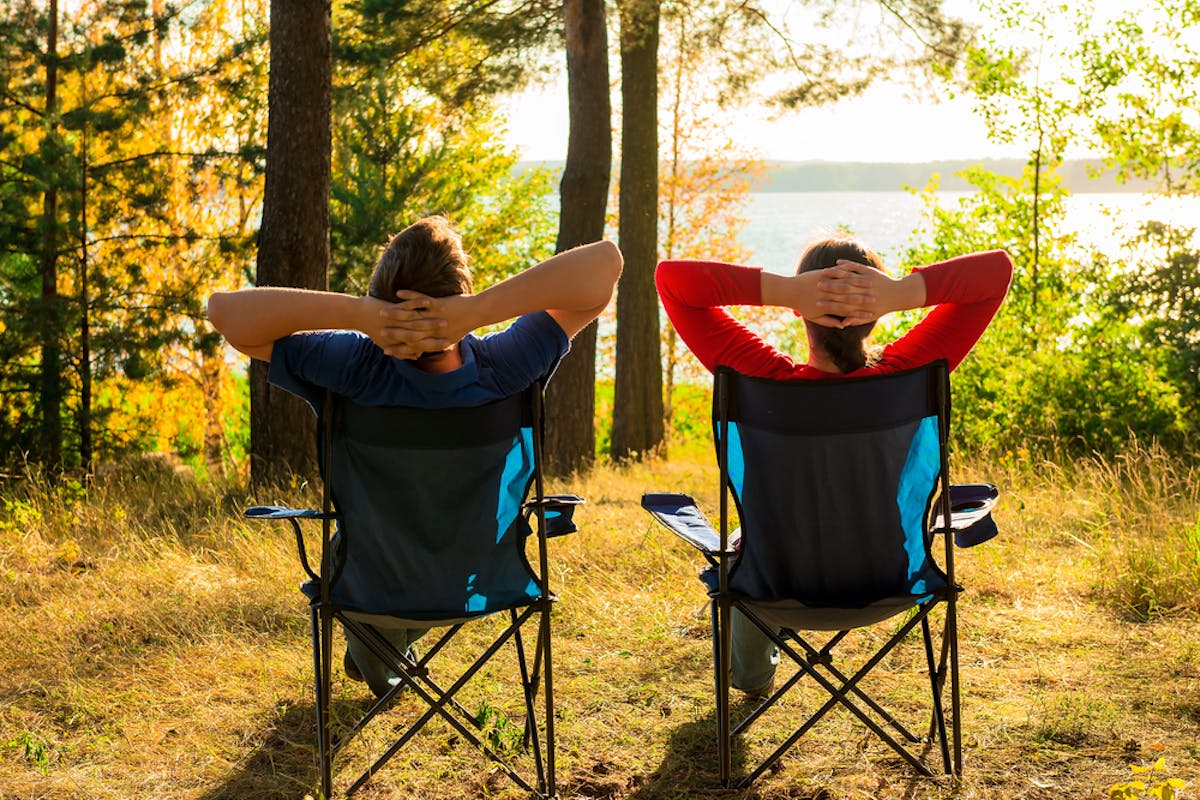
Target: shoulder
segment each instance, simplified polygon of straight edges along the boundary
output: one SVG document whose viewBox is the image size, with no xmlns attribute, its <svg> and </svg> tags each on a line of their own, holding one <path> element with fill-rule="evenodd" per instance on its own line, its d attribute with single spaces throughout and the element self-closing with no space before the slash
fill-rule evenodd
<svg viewBox="0 0 1200 800">
<path fill-rule="evenodd" d="M 304 367 L 311 369 L 327 365 L 342 365 L 348 360 L 358 360 L 382 353 L 366 335 L 357 331 L 343 330 L 298 332 L 277 340 L 272 351 L 272 365 L 277 359 L 283 362 L 283 366 L 290 369 Z"/>
<path fill-rule="evenodd" d="M 522 390 L 535 381 L 548 379 L 570 347 L 570 341 L 558 323 L 545 311 L 520 316 L 505 330 L 486 335 L 470 342 L 479 363 L 479 380 L 502 396 Z"/>
<path fill-rule="evenodd" d="M 367 336 L 355 331 L 336 330 L 297 333 L 281 338 L 274 343 L 268 376 L 269 382 L 310 402 L 315 407 L 325 389 L 346 393 L 347 381 L 359 374 L 370 372 L 373 364 L 386 356 Z"/>
<path fill-rule="evenodd" d="M 540 311 L 519 316 L 504 330 L 487 334 L 477 339 L 477 346 L 485 351 L 525 346 L 536 343 L 548 345 L 565 353 L 569 347 L 570 342 L 565 332 L 547 311 Z"/>
</svg>

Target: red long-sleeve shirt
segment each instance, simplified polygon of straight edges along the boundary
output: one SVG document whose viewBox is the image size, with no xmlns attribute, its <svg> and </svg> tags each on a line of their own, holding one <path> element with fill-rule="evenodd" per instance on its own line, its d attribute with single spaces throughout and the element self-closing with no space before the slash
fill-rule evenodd
<svg viewBox="0 0 1200 800">
<path fill-rule="evenodd" d="M 733 318 L 723 306 L 740 305 L 762 305 L 760 268 L 706 261 L 674 260 L 659 263 L 655 278 L 662 304 L 679 335 L 709 371 L 722 364 L 746 375 L 776 379 L 825 379 L 839 376 L 794 361 Z M 1012 260 L 1002 249 L 966 255 L 917 269 L 925 279 L 926 306 L 936 306 L 903 337 L 885 346 L 877 362 L 849 374 L 856 375 L 883 374 L 920 366 L 944 358 L 954 370 L 989 325 L 1007 292 L 1012 274 Z"/>
</svg>

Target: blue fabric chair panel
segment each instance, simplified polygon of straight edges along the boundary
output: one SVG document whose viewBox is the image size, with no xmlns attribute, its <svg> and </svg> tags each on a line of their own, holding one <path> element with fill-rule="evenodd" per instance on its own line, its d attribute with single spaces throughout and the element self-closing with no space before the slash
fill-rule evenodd
<svg viewBox="0 0 1200 800">
<path fill-rule="evenodd" d="M 332 494 L 341 519 L 336 549 L 342 572 L 330 590 L 334 604 L 353 611 L 425 620 L 447 619 L 493 612 L 525 603 L 542 594 L 536 578 L 525 558 L 522 543 L 528 529 L 520 511 L 533 472 L 532 429 L 522 424 L 522 396 L 487 407 L 443 410 L 447 413 L 413 415 L 410 409 L 364 408 L 342 400 L 335 413 L 333 441 Z"/>
<path fill-rule="evenodd" d="M 928 376 L 901 374 L 885 386 L 901 395 L 856 391 L 855 381 L 789 385 L 729 375 L 728 480 L 742 523 L 742 550 L 730 573 L 730 590 L 753 600 L 797 600 L 813 608 L 862 608 L 887 598 L 908 596 L 908 605 L 945 586 L 945 578 L 929 554 L 926 524 L 940 472 L 938 420 L 928 406 Z M 798 391 L 806 401 L 802 415 L 794 410 Z"/>
</svg>

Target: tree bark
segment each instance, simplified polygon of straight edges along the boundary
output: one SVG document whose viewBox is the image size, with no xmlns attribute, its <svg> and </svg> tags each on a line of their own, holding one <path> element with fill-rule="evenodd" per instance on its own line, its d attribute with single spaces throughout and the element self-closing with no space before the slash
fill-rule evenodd
<svg viewBox="0 0 1200 800">
<path fill-rule="evenodd" d="M 58 200 L 57 181 L 52 177 L 43 194 L 43 203 L 40 269 L 41 281 L 40 323 L 39 330 L 41 349 L 39 384 L 40 436 L 40 461 L 52 475 L 62 468 L 62 432 L 61 409 L 63 400 L 60 333 L 61 311 L 57 285 L 58 271 Z M 58 0 L 50 0 L 48 12 L 47 51 L 45 89 L 45 113 L 50 129 L 44 144 L 48 175 L 55 176 L 61 155 L 58 127 L 57 81 L 58 77 Z"/>
<path fill-rule="evenodd" d="M 268 141 L 262 222 L 258 240 L 257 284 L 326 289 L 329 254 L 329 200 L 331 181 L 331 86 L 332 74 L 330 0 L 273 0 L 270 12 L 270 72 L 268 94 Z M 308 478 L 316 477 L 315 420 L 305 402 L 267 383 L 267 364 L 253 360 L 251 370 L 251 475 L 256 483 L 275 480 L 294 474 Z"/>
<path fill-rule="evenodd" d="M 555 251 L 559 252 L 603 238 L 612 158 L 611 109 L 609 94 L 609 70 L 604 0 L 568 0 L 564 3 L 570 124 L 566 164 L 560 184 L 560 223 Z M 595 459 L 595 370 L 597 327 L 595 322 L 576 335 L 570 352 L 561 364 L 547 390 L 547 434 L 545 452 L 547 470 L 559 475 L 592 467 Z"/>
<path fill-rule="evenodd" d="M 92 405 L 91 324 L 90 311 L 88 221 L 88 171 L 89 159 L 87 122 L 81 130 L 80 195 L 80 257 L 78 273 L 79 291 L 79 352 L 80 399 L 78 412 L 80 465 L 85 475 L 91 475 L 93 471 Z M 84 98 L 86 107 L 86 84 Z"/>
<path fill-rule="evenodd" d="M 622 116 L 619 207 L 619 243 L 626 262 L 618 288 L 617 313 L 616 375 L 611 455 L 616 459 L 636 458 L 658 450 L 663 440 L 661 351 L 658 303 L 653 277 L 657 259 L 657 193 L 658 185 L 657 64 L 660 0 L 626 0 L 621 5 Z"/>
</svg>

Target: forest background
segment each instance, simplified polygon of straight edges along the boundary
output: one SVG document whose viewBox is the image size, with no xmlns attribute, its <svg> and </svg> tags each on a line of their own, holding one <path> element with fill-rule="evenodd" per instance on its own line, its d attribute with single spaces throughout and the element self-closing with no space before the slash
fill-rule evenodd
<svg viewBox="0 0 1200 800">
<path fill-rule="evenodd" d="M 934 181 L 924 189 L 929 213 L 899 268 L 972 250 L 1005 247 L 1018 265 L 1012 294 L 997 323 L 956 378 L 958 431 L 973 445 L 1005 453 L 1115 453 L 1133 437 L 1186 454 L 1200 423 L 1196 229 L 1148 221 L 1118 254 L 1096 252 L 1061 229 L 1064 189 L 1057 171 L 1069 149 L 1086 146 L 1117 179 L 1143 181 L 1154 193 L 1194 196 L 1200 186 L 1198 3 L 1160 0 L 1112 15 L 1088 7 L 982 4 L 986 28 L 970 29 L 933 2 L 904 6 L 807 4 L 802 12 L 716 1 L 705 3 L 649 3 L 645 22 L 631 22 L 629 2 L 609 15 L 624 72 L 620 90 L 658 94 L 657 115 L 648 122 L 615 111 L 623 142 L 651 124 L 651 155 L 619 158 L 605 225 L 627 253 L 614 324 L 603 325 L 599 341 L 601 388 L 598 440 L 571 444 L 564 466 L 586 466 L 596 452 L 621 458 L 660 451 L 678 433 L 670 424 L 700 377 L 659 313 L 649 276 L 658 257 L 700 254 L 737 261 L 744 200 L 765 165 L 712 123 L 752 97 L 785 109 L 834 102 L 883 79 L 922 82 L 938 93 L 970 93 L 994 137 L 1030 152 L 1023 176 L 1003 176 L 979 166 L 960 173 L 978 191 L 952 207 L 937 207 Z M 29 468 L 81 471 L 136 453 L 170 452 L 208 473 L 247 472 L 249 381 L 202 315 L 206 294 L 256 282 L 289 282 L 287 258 L 263 259 L 271 217 L 264 213 L 264 175 L 269 172 L 268 118 L 269 10 L 265 1 L 201 0 L 185 3 L 64 0 L 6 4 L 0 24 L 0 309 L 1 469 L 11 477 Z M 338 291 L 360 292 L 387 235 L 423 213 L 444 212 L 459 224 L 483 286 L 551 254 L 556 244 L 553 173 L 513 169 L 518 155 L 501 144 L 498 98 L 555 67 L 564 46 L 562 11 L 554 4 L 425 2 L 336 3 L 332 10 L 329 175 L 327 263 L 316 263 L 317 280 Z M 748 311 L 747 316 L 802 356 L 799 323 Z M 638 24 L 651 52 L 651 87 L 626 62 Z M 592 383 L 597 373 L 586 337 L 576 348 Z M 890 320 L 885 337 L 912 320 Z"/>
</svg>

